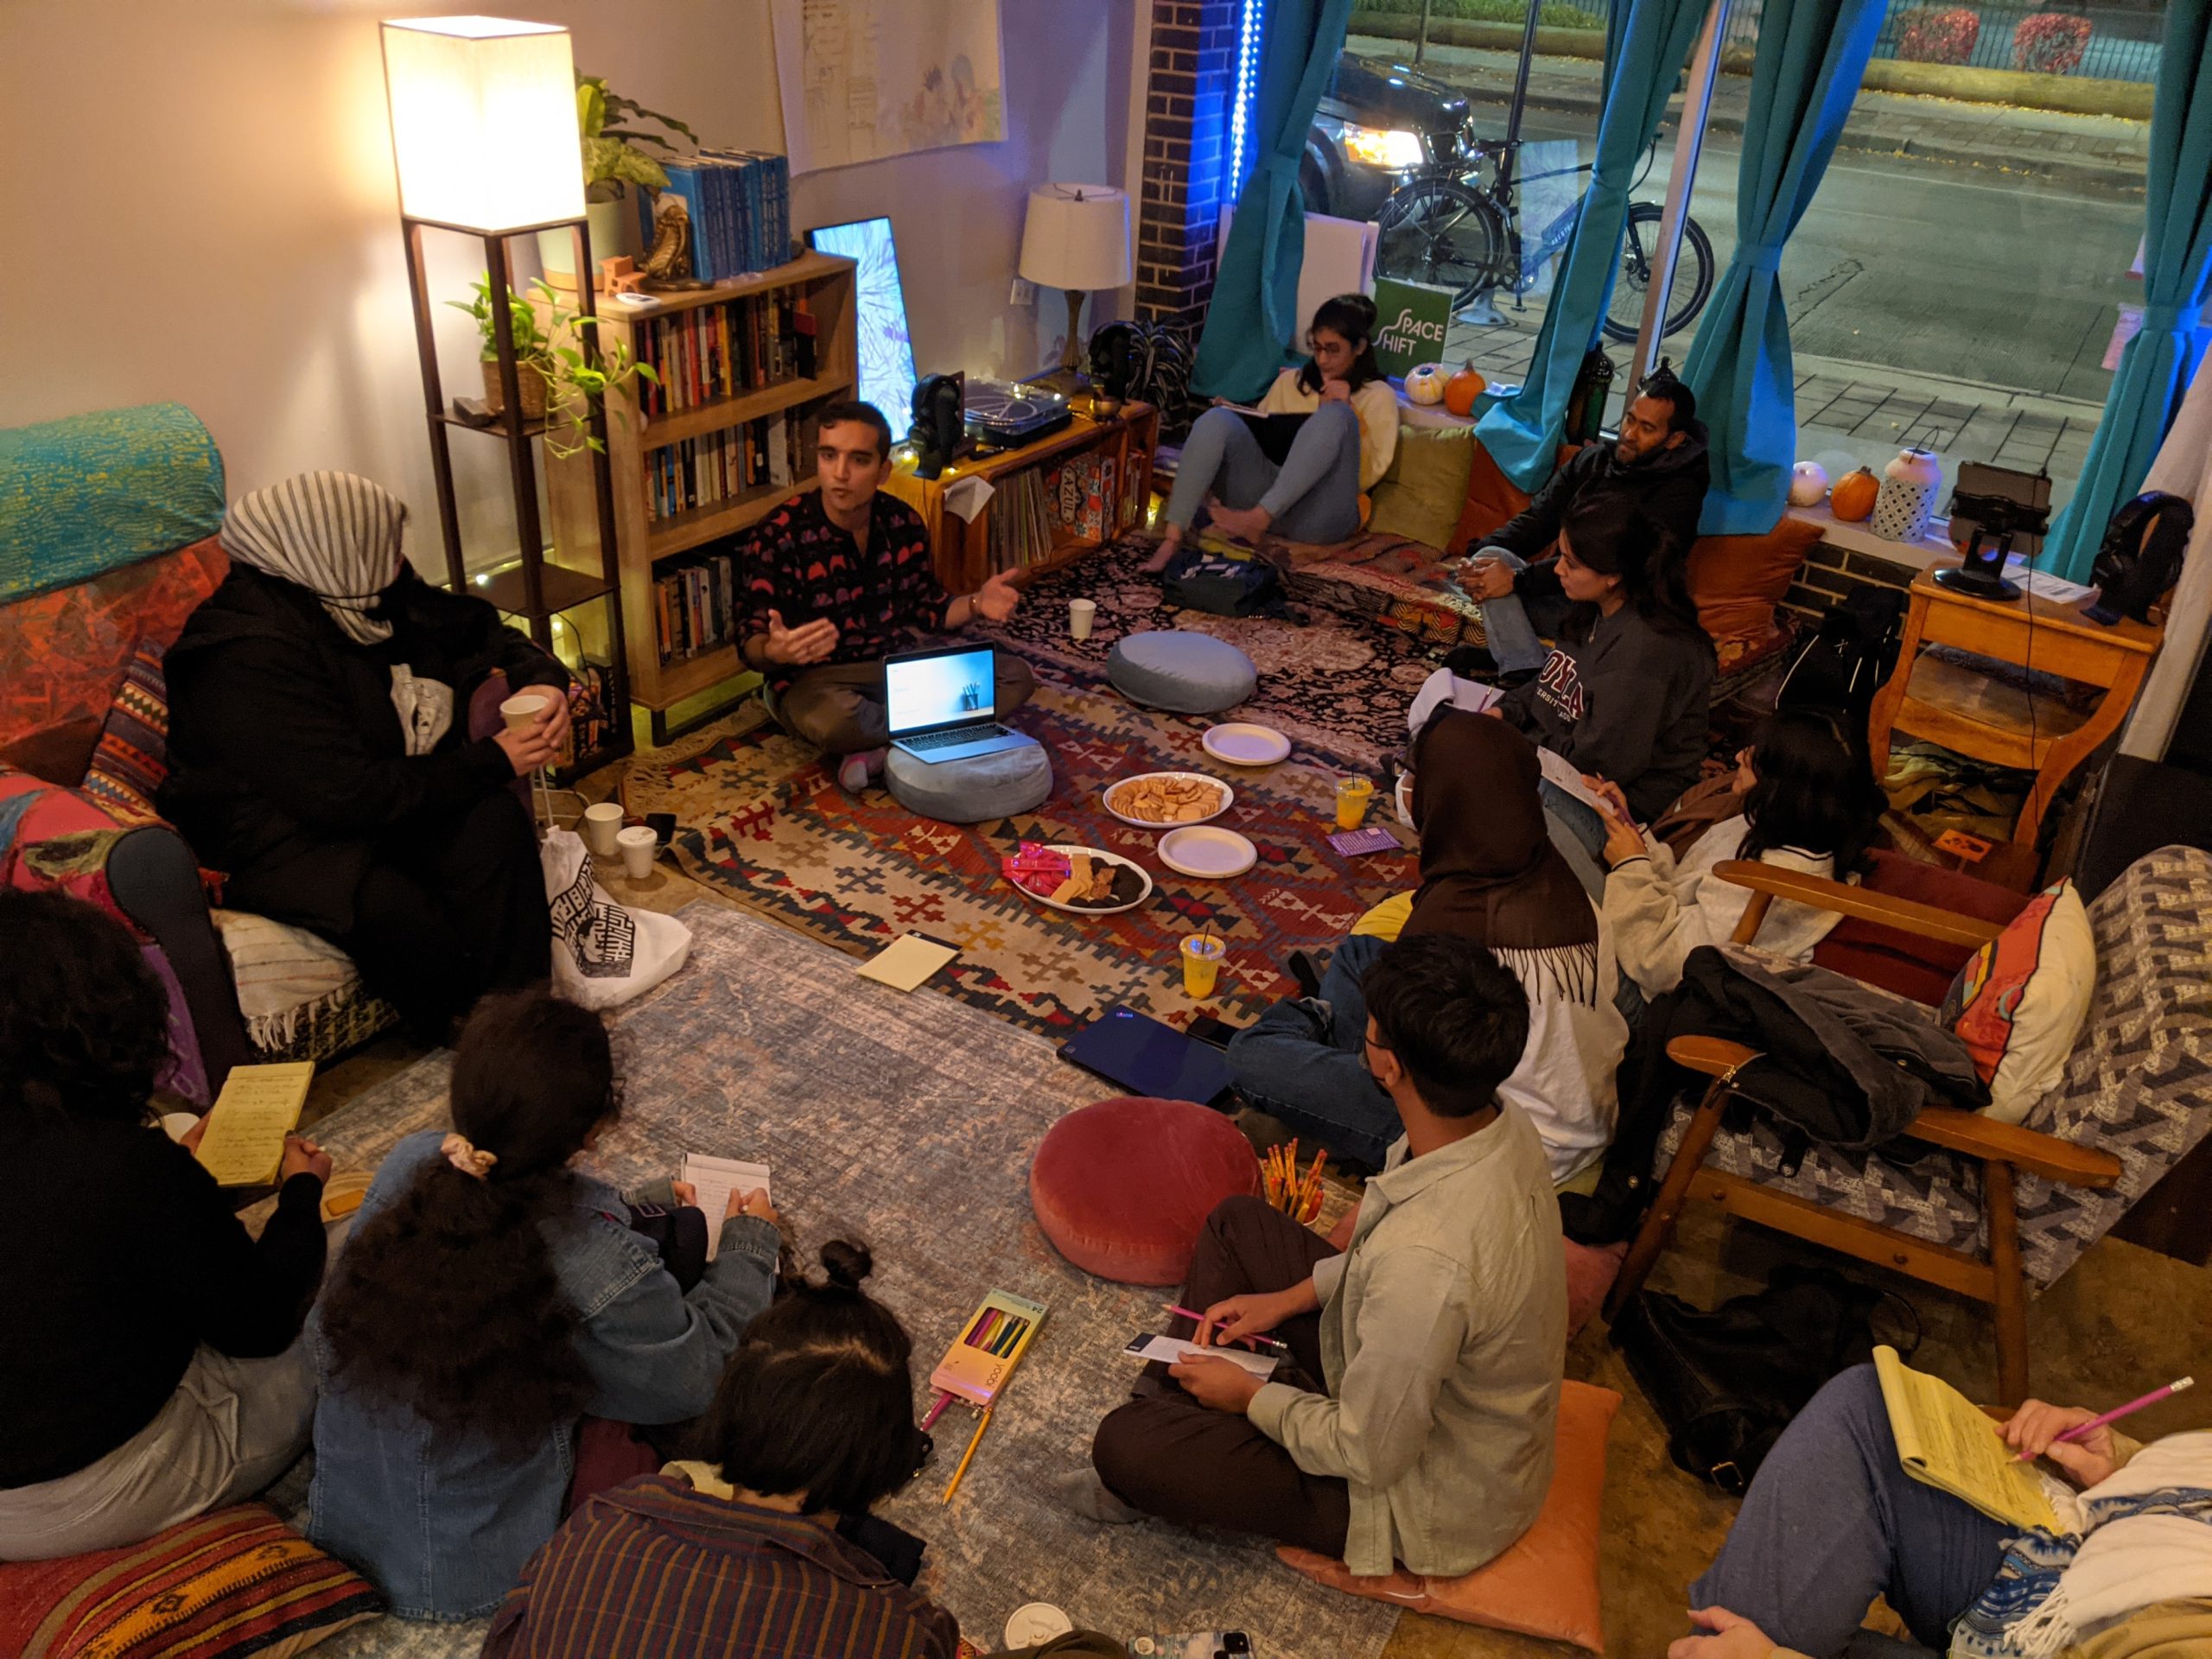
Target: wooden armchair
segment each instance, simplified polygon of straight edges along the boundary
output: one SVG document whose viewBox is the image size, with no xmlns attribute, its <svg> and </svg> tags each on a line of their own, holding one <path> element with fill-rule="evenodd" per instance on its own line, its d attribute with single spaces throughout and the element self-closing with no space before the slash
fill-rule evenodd
<svg viewBox="0 0 2212 1659">
<path fill-rule="evenodd" d="M 1651 1208 L 1624 1261 L 1605 1309 L 1610 1320 L 1641 1286 L 1666 1246 L 1683 1204 L 1692 1197 L 1717 1203 L 1731 1214 L 1989 1303 L 1994 1309 L 2000 1399 L 2014 1404 L 2025 1396 L 2028 1380 L 2025 1291 L 2015 1179 L 2025 1173 L 2068 1188 L 2110 1188 L 2124 1174 L 2121 1159 L 2096 1147 L 1948 1107 L 1925 1109 L 1905 1132 L 1909 1138 L 1948 1153 L 1979 1174 L 1963 1186 L 1979 1192 L 1983 1247 L 1978 1250 L 1940 1243 L 1744 1174 L 1706 1167 L 1738 1071 L 1757 1052 L 1721 1039 L 1688 1037 L 1669 1043 L 1670 1058 L 1713 1079 L 1684 1129 Z M 1736 861 L 1719 865 L 1717 874 L 1754 893 L 1732 942 L 1749 944 L 1776 898 L 1786 899 L 1950 944 L 1978 947 L 2001 931 L 2000 925 L 1756 862 Z"/>
</svg>

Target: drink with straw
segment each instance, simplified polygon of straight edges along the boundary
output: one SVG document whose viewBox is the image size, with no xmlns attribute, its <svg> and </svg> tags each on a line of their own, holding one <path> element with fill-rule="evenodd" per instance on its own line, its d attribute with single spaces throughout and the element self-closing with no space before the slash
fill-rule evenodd
<svg viewBox="0 0 2212 1659">
<path fill-rule="evenodd" d="M 1224 940 L 1208 930 L 1185 938 L 1181 944 L 1181 961 L 1185 994 L 1194 1000 L 1203 1000 L 1214 995 L 1224 949 Z"/>
<path fill-rule="evenodd" d="M 1347 777 L 1338 780 L 1336 798 L 1336 821 L 1340 830 L 1357 830 L 1363 822 L 1375 787 L 1366 778 Z"/>
</svg>

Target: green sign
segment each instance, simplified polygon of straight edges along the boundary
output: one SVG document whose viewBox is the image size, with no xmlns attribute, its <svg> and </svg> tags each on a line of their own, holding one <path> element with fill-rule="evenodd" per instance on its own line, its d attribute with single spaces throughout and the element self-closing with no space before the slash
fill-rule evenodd
<svg viewBox="0 0 2212 1659">
<path fill-rule="evenodd" d="M 1452 308 L 1452 289 L 1384 277 L 1377 277 L 1374 296 L 1378 315 L 1374 347 L 1384 374 L 1400 378 L 1421 365 L 1439 362 L 1444 354 L 1446 335 Z"/>
</svg>

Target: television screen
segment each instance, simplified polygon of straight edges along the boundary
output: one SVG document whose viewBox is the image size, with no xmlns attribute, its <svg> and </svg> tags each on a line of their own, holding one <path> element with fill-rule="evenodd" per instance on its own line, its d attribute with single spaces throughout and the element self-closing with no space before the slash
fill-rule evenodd
<svg viewBox="0 0 2212 1659">
<path fill-rule="evenodd" d="M 897 434 L 904 435 L 910 422 L 912 397 L 917 378 L 891 220 L 886 216 L 810 230 L 808 242 L 814 250 L 856 261 L 856 315 L 858 332 L 859 397 L 880 409 Z"/>
</svg>

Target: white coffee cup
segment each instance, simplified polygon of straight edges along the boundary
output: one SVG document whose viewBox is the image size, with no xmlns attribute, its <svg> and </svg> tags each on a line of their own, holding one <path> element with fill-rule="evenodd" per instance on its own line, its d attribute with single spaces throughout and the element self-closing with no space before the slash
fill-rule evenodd
<svg viewBox="0 0 2212 1659">
<path fill-rule="evenodd" d="M 502 701 L 499 709 L 508 730 L 518 730 L 535 723 L 550 702 L 552 694 L 539 688 L 529 688 Z"/>
<path fill-rule="evenodd" d="M 1096 610 L 1096 601 L 1084 598 L 1075 598 L 1069 601 L 1069 626 L 1072 639 L 1078 641 L 1087 639 L 1092 632 Z"/>
<path fill-rule="evenodd" d="M 586 806 L 582 817 L 582 834 L 590 852 L 596 856 L 611 858 L 618 855 L 618 833 L 621 827 L 624 815 L 622 807 L 618 803 L 607 802 Z"/>
<path fill-rule="evenodd" d="M 626 875 L 632 880 L 644 880 L 651 874 L 657 850 L 658 836 L 649 826 L 632 826 L 620 830 L 616 837 Z"/>
</svg>

